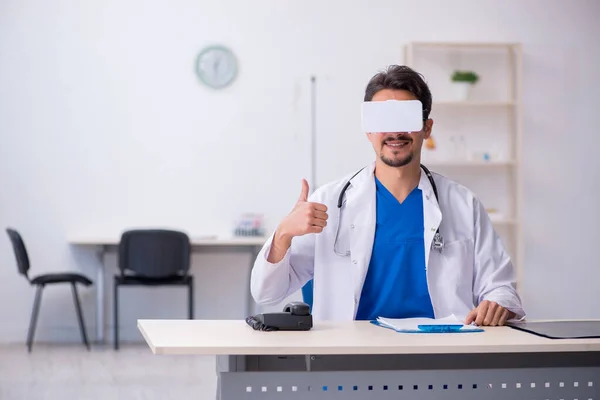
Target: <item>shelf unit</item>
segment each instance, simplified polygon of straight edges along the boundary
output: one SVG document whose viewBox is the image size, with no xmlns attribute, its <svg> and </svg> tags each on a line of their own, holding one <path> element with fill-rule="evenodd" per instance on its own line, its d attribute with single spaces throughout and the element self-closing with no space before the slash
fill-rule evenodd
<svg viewBox="0 0 600 400">
<path fill-rule="evenodd" d="M 499 213 L 489 211 L 489 215 L 507 248 L 515 266 L 518 286 L 522 281 L 523 260 L 521 144 L 522 131 L 521 110 L 522 49 L 520 43 L 506 43 L 410 42 L 404 48 L 405 64 L 422 74 L 430 86 L 433 98 L 431 117 L 434 121 L 432 137 L 436 145 L 434 150 L 423 148 L 422 162 L 433 170 L 459 182 L 470 188 L 482 201 L 487 209 L 498 209 Z M 451 77 L 454 70 L 471 70 L 479 74 L 479 80 L 472 88 L 468 97 L 454 95 Z"/>
</svg>

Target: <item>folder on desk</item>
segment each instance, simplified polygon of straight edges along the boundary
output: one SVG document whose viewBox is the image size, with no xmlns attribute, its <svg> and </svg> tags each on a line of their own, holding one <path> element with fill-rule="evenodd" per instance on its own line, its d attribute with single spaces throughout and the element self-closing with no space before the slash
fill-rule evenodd
<svg viewBox="0 0 600 400">
<path fill-rule="evenodd" d="M 587 321 L 553 321 L 513 322 L 508 324 L 511 328 L 523 331 L 535 335 L 552 339 L 579 339 L 600 338 L 600 320 L 589 320 Z"/>
<path fill-rule="evenodd" d="M 456 333 L 483 332 L 483 329 L 473 325 L 466 325 L 455 316 L 451 315 L 447 317 L 435 319 L 429 318 L 416 318 L 396 319 L 384 318 L 380 317 L 371 322 L 376 325 L 403 333 Z"/>
</svg>

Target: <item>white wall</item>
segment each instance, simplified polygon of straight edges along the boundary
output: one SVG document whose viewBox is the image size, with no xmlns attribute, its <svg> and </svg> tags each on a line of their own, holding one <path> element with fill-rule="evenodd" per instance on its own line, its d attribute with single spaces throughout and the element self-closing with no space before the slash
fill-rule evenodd
<svg viewBox="0 0 600 400">
<path fill-rule="evenodd" d="M 300 178 L 310 175 L 309 75 L 318 75 L 319 184 L 351 171 L 373 157 L 364 136 L 354 134 L 359 119 L 355 111 L 369 76 L 389 63 L 403 63 L 403 45 L 409 41 L 522 41 L 524 50 L 525 275 L 523 295 L 531 317 L 600 317 L 600 267 L 596 250 L 599 188 L 597 148 L 600 54 L 596 21 L 600 8 L 596 1 L 428 1 L 252 1 L 182 1 L 178 2 L 106 1 L 89 2 L 4 0 L 0 5 L 0 225 L 19 228 L 29 248 L 33 275 L 63 269 L 95 275 L 94 255 L 70 249 L 65 240 L 72 233 L 112 234 L 133 226 L 170 226 L 196 233 L 228 234 L 235 216 L 246 211 L 264 212 L 270 228 L 289 210 L 300 192 Z M 242 254 L 223 255 L 195 255 L 193 270 L 197 280 L 197 318 L 242 318 L 247 258 Z M 24 341 L 34 291 L 17 272 L 7 237 L 0 241 L 0 341 Z M 185 291 L 128 289 L 122 293 L 124 338 L 140 338 L 135 328 L 135 318 L 185 318 Z M 222 42 L 234 50 L 240 62 L 240 76 L 232 87 L 216 93 L 200 85 L 193 72 L 194 59 L 202 46 Z M 56 287 L 46 290 L 37 336 L 38 340 L 79 340 L 69 289 Z M 90 334 L 94 332 L 94 289 L 81 292 Z M 108 279 L 115 270 L 115 256 L 110 255 Z"/>
</svg>

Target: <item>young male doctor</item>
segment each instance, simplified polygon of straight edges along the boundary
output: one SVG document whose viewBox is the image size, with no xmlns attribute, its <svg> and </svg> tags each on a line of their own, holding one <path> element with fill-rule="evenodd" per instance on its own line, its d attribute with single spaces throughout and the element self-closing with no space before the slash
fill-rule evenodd
<svg viewBox="0 0 600 400">
<path fill-rule="evenodd" d="M 271 305 L 279 303 L 313 279 L 314 288 L 312 313 L 315 320 L 370 320 L 378 317 L 399 318 L 421 317 L 442 318 L 453 314 L 469 324 L 498 327 L 508 320 L 525 316 L 515 285 L 513 265 L 482 204 L 469 189 L 439 174 L 431 173 L 433 184 L 420 164 L 422 143 L 431 135 L 433 123 L 429 116 L 433 99 L 420 74 L 405 66 L 391 66 L 384 72 L 376 74 L 367 85 L 362 112 L 363 127 L 376 155 L 375 161 L 358 172 L 320 187 L 310 197 L 308 183 L 303 179 L 300 196 L 292 211 L 282 220 L 257 257 L 251 275 L 251 293 L 258 304 Z M 345 186 L 340 208 L 338 201 Z"/>
</svg>

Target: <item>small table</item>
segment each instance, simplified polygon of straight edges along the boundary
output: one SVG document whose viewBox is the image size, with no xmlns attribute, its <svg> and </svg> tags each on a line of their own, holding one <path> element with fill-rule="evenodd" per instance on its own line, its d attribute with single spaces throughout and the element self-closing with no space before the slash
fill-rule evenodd
<svg viewBox="0 0 600 400">
<path fill-rule="evenodd" d="M 485 332 L 442 334 L 403 334 L 362 321 L 338 322 L 316 322 L 313 330 L 301 332 L 262 332 L 252 330 L 244 321 L 230 320 L 138 320 L 138 326 L 153 354 L 226 356 L 226 362 L 218 373 L 218 398 L 223 400 L 268 399 L 499 399 L 598 399 L 600 395 L 600 339 L 551 340 L 505 327 L 485 328 Z"/>
<path fill-rule="evenodd" d="M 104 342 L 105 336 L 105 295 L 104 297 L 105 285 L 104 267 L 105 265 L 105 255 L 108 251 L 117 249 L 119 242 L 119 237 L 102 237 L 74 236 L 69 239 L 68 243 L 75 246 L 90 247 L 94 249 L 99 259 L 99 268 L 97 269 L 95 282 L 96 288 L 96 338 L 99 343 Z M 191 240 L 192 251 L 223 251 L 228 252 L 241 251 L 248 252 L 252 255 L 249 267 L 251 271 L 255 259 L 260 250 L 267 239 L 264 237 L 231 237 L 227 238 L 209 237 L 194 238 L 192 235 Z M 248 281 L 247 290 L 247 300 L 245 306 L 245 311 L 248 316 L 253 313 L 254 303 L 250 291 L 250 285 Z"/>
</svg>

